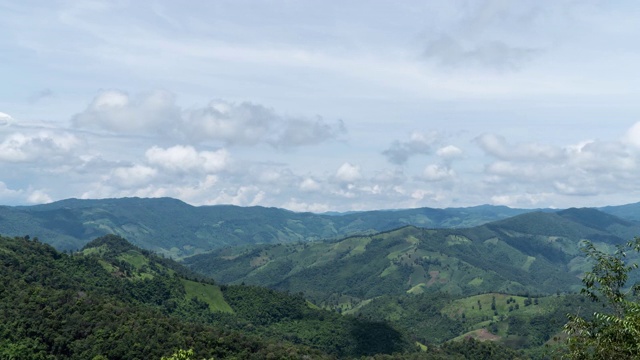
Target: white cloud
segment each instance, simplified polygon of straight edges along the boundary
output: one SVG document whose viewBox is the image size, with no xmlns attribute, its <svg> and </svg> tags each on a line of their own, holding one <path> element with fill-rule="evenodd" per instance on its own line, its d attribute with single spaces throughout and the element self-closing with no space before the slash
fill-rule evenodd
<svg viewBox="0 0 640 360">
<path fill-rule="evenodd" d="M 513 145 L 508 143 L 504 137 L 493 134 L 483 134 L 474 140 L 487 154 L 503 160 L 527 160 L 550 161 L 560 161 L 564 159 L 564 153 L 563 149 L 556 147 L 532 142 Z"/>
<path fill-rule="evenodd" d="M 29 162 L 40 161 L 49 162 L 62 160 L 64 156 L 71 154 L 74 149 L 80 144 L 80 140 L 74 135 L 67 133 L 57 133 L 45 131 L 41 131 L 34 134 L 16 133 L 11 134 L 0 143 L 0 161 L 13 162 Z"/>
<path fill-rule="evenodd" d="M 170 134 L 180 121 L 180 110 L 175 103 L 175 97 L 171 92 L 157 90 L 149 93 L 141 94 L 136 97 L 131 97 L 127 93 L 117 90 L 107 90 L 99 93 L 84 111 L 74 116 L 71 123 L 78 128 L 100 129 L 119 133 L 150 134 Z"/>
<path fill-rule="evenodd" d="M 422 179 L 426 181 L 439 181 L 450 180 L 455 177 L 455 172 L 450 168 L 446 166 L 434 164 L 432 164 L 425 167 L 422 174 Z"/>
<path fill-rule="evenodd" d="M 0 113 L 0 127 L 4 126 L 8 126 L 12 124 L 14 121 L 14 119 L 8 114 L 1 112 Z"/>
<path fill-rule="evenodd" d="M 256 186 L 252 185 L 247 185 L 245 186 L 240 186 L 235 189 L 223 189 L 213 201 L 213 203 L 220 204 L 231 204 L 241 206 L 251 206 L 260 205 L 266 194 L 265 192 Z"/>
<path fill-rule="evenodd" d="M 23 191 L 19 190 L 10 189 L 4 182 L 0 181 L 0 198 L 4 201 L 17 199 L 22 193 L 22 192 Z"/>
<path fill-rule="evenodd" d="M 352 183 L 362 178 L 360 171 L 360 167 L 356 165 L 353 165 L 347 162 L 341 165 L 336 172 L 335 176 L 338 181 L 344 183 Z"/>
<path fill-rule="evenodd" d="M 628 129 L 623 138 L 622 141 L 628 144 L 637 148 L 640 148 L 640 122 L 636 122 L 632 127 Z"/>
<path fill-rule="evenodd" d="M 98 129 L 122 134 L 153 135 L 165 138 L 197 143 L 216 142 L 229 146 L 234 145 L 253 146 L 259 144 L 268 144 L 274 147 L 283 149 L 317 144 L 338 139 L 347 132 L 342 120 L 331 125 L 319 117 L 315 119 L 297 118 L 281 116 L 271 109 L 261 105 L 248 102 L 234 103 L 221 100 L 214 100 L 204 107 L 183 110 L 176 103 L 176 96 L 170 92 L 158 90 L 133 97 L 124 92 L 116 90 L 110 90 L 99 93 L 85 110 L 73 117 L 72 122 L 76 128 Z"/>
<path fill-rule="evenodd" d="M 121 188 L 128 188 L 139 187 L 147 184 L 155 178 L 157 174 L 157 170 L 148 166 L 138 165 L 134 165 L 130 167 L 120 167 L 113 170 L 109 178 L 108 182 L 113 183 Z"/>
<path fill-rule="evenodd" d="M 177 145 L 166 149 L 155 146 L 146 151 L 145 156 L 148 163 L 172 172 L 181 172 L 185 173 L 193 171 L 199 172 L 214 173 L 224 170 L 228 165 L 230 161 L 230 157 L 228 153 L 224 148 L 216 151 L 197 151 L 193 146 L 185 146 Z"/>
<path fill-rule="evenodd" d="M 548 193 L 530 194 L 525 194 L 499 195 L 495 195 L 491 197 L 491 204 L 496 205 L 501 205 L 513 207 L 523 207 L 527 208 L 529 207 L 536 206 L 546 200 L 550 198 L 552 194 Z"/>
<path fill-rule="evenodd" d="M 436 153 L 437 155 L 447 161 L 450 161 L 456 158 L 459 158 L 463 153 L 463 151 L 459 148 L 453 145 L 448 145 L 438 149 Z"/>
<path fill-rule="evenodd" d="M 42 190 L 34 190 L 28 195 L 27 200 L 30 203 L 34 204 L 38 204 L 49 203 L 53 201 L 53 199 L 47 194 Z"/>
<path fill-rule="evenodd" d="M 321 189 L 321 185 L 318 182 L 311 178 L 305 178 L 300 184 L 299 186 L 300 190 L 304 191 L 305 192 L 312 192 L 317 191 Z"/>
<path fill-rule="evenodd" d="M 320 213 L 330 211 L 333 209 L 329 205 L 320 203 L 307 203 L 299 200 L 295 198 L 293 198 L 288 201 L 282 204 L 281 207 L 294 211 L 299 212 L 309 212 Z"/>
</svg>

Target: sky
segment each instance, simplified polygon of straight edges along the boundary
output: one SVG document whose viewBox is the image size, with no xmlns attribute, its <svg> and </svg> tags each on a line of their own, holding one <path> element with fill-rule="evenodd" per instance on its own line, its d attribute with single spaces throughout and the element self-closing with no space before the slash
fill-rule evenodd
<svg viewBox="0 0 640 360">
<path fill-rule="evenodd" d="M 67 198 L 174 197 L 194 205 L 234 204 L 244 206 L 266 206 L 313 212 L 430 207 L 461 207 L 489 204 L 523 208 L 559 208 L 614 205 L 640 202 L 640 1 L 506 0 L 353 1 L 234 0 L 64 1 L 0 0 L 0 205 L 40 204 Z"/>
</svg>

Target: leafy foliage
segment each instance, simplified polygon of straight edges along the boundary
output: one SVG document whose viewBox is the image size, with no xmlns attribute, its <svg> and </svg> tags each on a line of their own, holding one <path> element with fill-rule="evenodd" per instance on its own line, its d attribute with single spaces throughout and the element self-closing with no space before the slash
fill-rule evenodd
<svg viewBox="0 0 640 360">
<path fill-rule="evenodd" d="M 640 252 L 640 238 L 636 238 L 624 246 L 619 246 L 615 254 L 608 254 L 599 250 L 591 243 L 586 244 L 585 251 L 595 262 L 592 271 L 588 272 L 583 279 L 584 287 L 582 293 L 595 302 L 601 302 L 605 311 L 596 312 L 592 319 L 586 319 L 576 315 L 569 315 L 569 322 L 565 328 L 569 337 L 568 341 L 569 351 L 566 357 L 573 359 L 636 359 L 640 353 L 640 300 L 637 295 L 640 287 L 637 283 L 627 289 L 627 282 L 632 271 L 638 268 L 637 262 L 630 263 L 626 261 L 628 251 Z"/>
<path fill-rule="evenodd" d="M 58 252 L 48 245 L 22 238 L 0 238 L 0 313 L 4 321 L 0 324 L 0 358 L 88 359 L 101 355 L 111 359 L 155 359 L 172 354 L 184 355 L 175 349 L 193 349 L 195 358 L 299 358 L 306 355 L 316 358 L 361 356 L 376 353 L 404 352 L 413 348 L 402 333 L 387 324 L 362 320 L 310 307 L 303 298 L 256 287 L 238 286 L 217 286 L 212 283 L 202 283 L 181 277 L 178 264 L 149 254 L 142 256 L 137 249 L 118 237 L 109 236 L 95 241 L 81 253 L 70 255 Z M 210 303 L 206 302 L 204 291 L 216 287 L 232 313 L 213 311 Z M 186 284 L 203 293 L 189 296 Z"/>
</svg>

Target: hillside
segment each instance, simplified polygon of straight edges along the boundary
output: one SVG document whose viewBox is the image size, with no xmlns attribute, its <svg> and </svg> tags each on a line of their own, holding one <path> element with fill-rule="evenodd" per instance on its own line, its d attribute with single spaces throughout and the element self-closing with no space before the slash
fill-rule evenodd
<svg viewBox="0 0 640 360">
<path fill-rule="evenodd" d="M 262 245 L 221 249 L 187 258 L 182 262 L 193 270 L 213 277 L 221 282 L 259 284 L 283 291 L 300 292 L 321 306 L 346 314 L 355 314 L 371 320 L 391 322 L 422 344 L 438 344 L 446 341 L 470 338 L 492 341 L 527 352 L 532 358 L 544 358 L 545 348 L 554 337 L 560 335 L 568 313 L 593 312 L 597 306 L 580 295 L 571 295 L 582 288 L 580 276 L 592 266 L 580 250 L 582 240 L 591 240 L 598 248 L 613 250 L 616 244 L 627 242 L 623 235 L 640 233 L 636 224 L 593 209 L 570 209 L 557 212 L 534 212 L 468 229 L 422 229 L 410 226 L 373 235 L 349 237 L 338 241 L 272 245 Z"/>
<path fill-rule="evenodd" d="M 57 251 L 48 245 L 33 240 L 0 237 L 0 313 L 4 315 L 0 327 L 0 358 L 20 358 L 92 359 L 96 356 L 105 356 L 109 359 L 158 359 L 171 354 L 177 349 L 194 349 L 198 357 L 258 359 L 308 356 L 314 358 L 348 357 L 415 350 L 402 334 L 383 322 L 372 322 L 315 309 L 303 298 L 257 287 L 241 286 L 219 286 L 212 282 L 202 279 L 172 261 L 154 256 L 115 236 L 108 236 L 89 243 L 80 253 L 69 255 Z"/>
<path fill-rule="evenodd" d="M 211 276 L 220 282 L 258 284 L 281 290 L 303 293 L 320 304 L 333 308 L 347 310 L 382 295 L 418 294 L 428 292 L 442 291 L 455 295 L 470 295 L 488 292 L 546 294 L 577 291 L 580 287 L 579 275 L 590 266 L 579 249 L 581 240 L 591 240 L 599 247 L 613 249 L 613 245 L 630 240 L 616 234 L 640 233 L 638 225 L 595 210 L 587 209 L 577 209 L 556 213 L 530 213 L 468 229 L 424 229 L 409 227 L 373 235 L 349 237 L 338 241 L 254 246 L 242 248 L 226 248 L 184 259 L 184 263 L 193 270 Z"/>
<path fill-rule="evenodd" d="M 201 253 L 215 248 L 263 243 L 286 243 L 324 239 L 334 239 L 356 234 L 369 234 L 409 225 L 433 228 L 469 227 L 523 213 L 528 211 L 497 206 L 482 206 L 469 208 L 441 209 L 422 208 L 401 210 L 357 212 L 339 215 L 323 215 L 308 213 L 297 213 L 282 209 L 258 207 L 242 207 L 227 205 L 194 207 L 176 199 L 166 198 L 124 198 L 120 199 L 85 200 L 69 199 L 43 205 L 14 207 L 0 207 L 0 234 L 15 236 L 28 235 L 41 238 L 60 250 L 72 250 L 79 249 L 92 239 L 108 234 L 116 234 L 126 238 L 138 246 L 175 258 Z"/>
</svg>

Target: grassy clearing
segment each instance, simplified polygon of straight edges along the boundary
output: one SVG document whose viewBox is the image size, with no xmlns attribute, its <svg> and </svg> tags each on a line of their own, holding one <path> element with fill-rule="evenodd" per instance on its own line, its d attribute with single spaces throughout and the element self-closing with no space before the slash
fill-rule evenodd
<svg viewBox="0 0 640 360">
<path fill-rule="evenodd" d="M 467 297 L 456 300 L 442 309 L 441 313 L 453 319 L 460 319 L 463 313 L 468 323 L 473 324 L 492 319 L 496 319 L 501 315 L 507 317 L 511 315 L 523 315 L 530 316 L 548 313 L 554 309 L 546 305 L 550 300 L 546 298 L 531 299 L 531 305 L 525 306 L 526 297 L 496 293 L 483 294 Z M 495 298 L 495 310 L 491 308 Z M 508 304 L 507 299 L 512 299 Z"/>
<path fill-rule="evenodd" d="M 528 256 L 526 261 L 525 262 L 522 266 L 522 269 L 526 271 L 529 271 L 531 265 L 536 259 L 535 257 L 529 256 Z"/>
<path fill-rule="evenodd" d="M 200 283 L 184 279 L 181 280 L 184 285 L 187 299 L 196 298 L 208 304 L 211 311 L 216 311 L 220 312 L 233 313 L 234 311 L 224 299 L 223 295 L 219 287 L 214 285 Z"/>
</svg>

